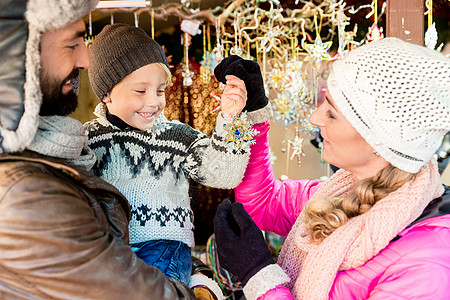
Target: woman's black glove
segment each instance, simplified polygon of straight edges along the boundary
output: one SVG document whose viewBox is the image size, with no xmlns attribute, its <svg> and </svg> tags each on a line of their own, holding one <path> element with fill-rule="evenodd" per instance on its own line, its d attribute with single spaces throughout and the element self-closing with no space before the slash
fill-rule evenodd
<svg viewBox="0 0 450 300">
<path fill-rule="evenodd" d="M 262 233 L 245 210 L 241 203 L 237 203 L 231 204 L 230 200 L 225 199 L 218 209 L 214 219 L 214 223 L 215 237 L 220 265 L 237 277 L 238 281 L 245 285 L 251 277 L 264 267 L 274 263 L 271 253 L 265 241 Z"/>
<path fill-rule="evenodd" d="M 244 59 L 236 55 L 232 55 L 220 61 L 220 64 L 215 67 L 214 72 L 217 80 L 225 84 L 226 82 L 225 75 L 233 75 L 244 81 L 247 91 L 247 100 L 246 105 L 243 110 L 248 112 L 255 111 L 264 107 L 268 104 L 268 99 L 265 94 L 263 79 L 260 68 L 257 62 Z"/>
</svg>

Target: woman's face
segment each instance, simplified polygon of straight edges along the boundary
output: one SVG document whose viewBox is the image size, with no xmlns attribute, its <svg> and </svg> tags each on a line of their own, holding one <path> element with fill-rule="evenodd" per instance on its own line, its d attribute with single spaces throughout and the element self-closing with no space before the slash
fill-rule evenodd
<svg viewBox="0 0 450 300">
<path fill-rule="evenodd" d="M 388 164 L 384 159 L 375 155 L 372 148 L 352 126 L 349 121 L 345 118 L 336 106 L 327 89 L 323 102 L 310 117 L 310 122 L 319 127 L 323 140 L 323 159 L 329 163 L 353 173 L 360 179 L 368 178 L 374 175 Z"/>
</svg>

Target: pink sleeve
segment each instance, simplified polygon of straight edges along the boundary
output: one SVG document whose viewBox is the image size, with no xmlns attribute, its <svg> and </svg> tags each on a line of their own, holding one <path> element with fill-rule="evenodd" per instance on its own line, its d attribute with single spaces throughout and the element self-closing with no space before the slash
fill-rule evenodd
<svg viewBox="0 0 450 300">
<path fill-rule="evenodd" d="M 256 300 L 270 300 L 274 299 L 285 300 L 292 300 L 293 298 L 288 288 L 285 287 L 280 285 L 270 290 L 263 295 L 257 298 L 259 299 Z"/>
<path fill-rule="evenodd" d="M 286 237 L 305 204 L 320 185 L 322 182 L 310 180 L 287 180 L 282 182 L 274 177 L 273 171 L 270 162 L 270 158 L 268 138 L 268 131 L 270 127 L 269 121 L 254 125 L 254 128 L 260 132 L 255 137 L 256 142 L 251 148 L 251 152 L 249 162 L 243 180 L 239 186 L 235 188 L 235 198 L 237 202 L 241 202 L 259 228 L 265 231 L 273 232 Z"/>
</svg>

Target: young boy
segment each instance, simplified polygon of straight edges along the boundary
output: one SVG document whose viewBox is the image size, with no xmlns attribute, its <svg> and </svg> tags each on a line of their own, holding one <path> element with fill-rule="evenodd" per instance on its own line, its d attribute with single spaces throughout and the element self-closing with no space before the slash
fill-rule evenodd
<svg viewBox="0 0 450 300">
<path fill-rule="evenodd" d="M 243 176 L 249 156 L 249 141 L 238 148 L 230 148 L 231 141 L 227 141 L 224 126 L 231 124 L 233 116 L 240 114 L 246 104 L 247 94 L 245 82 L 232 75 L 225 76 L 227 84 L 223 92 L 221 103 L 222 110 L 219 114 L 212 139 L 199 131 L 177 121 L 168 121 L 163 114 L 165 103 L 165 88 L 170 82 L 171 76 L 163 49 L 141 29 L 126 24 L 114 24 L 105 27 L 90 47 L 91 64 L 89 76 L 93 90 L 101 101 L 94 111 L 98 118 L 84 124 L 90 140 L 88 144 L 95 152 L 98 158 L 93 172 L 117 187 L 128 199 L 132 212 L 130 224 L 130 245 L 139 257 L 148 263 L 157 267 L 167 275 L 188 284 L 191 273 L 191 248 L 194 244 L 193 218 L 188 191 L 188 177 L 206 186 L 225 189 L 233 188 L 239 184 Z"/>
</svg>

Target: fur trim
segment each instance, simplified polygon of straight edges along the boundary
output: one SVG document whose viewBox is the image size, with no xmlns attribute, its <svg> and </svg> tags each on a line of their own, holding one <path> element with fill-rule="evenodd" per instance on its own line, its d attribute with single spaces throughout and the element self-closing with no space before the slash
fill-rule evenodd
<svg viewBox="0 0 450 300">
<path fill-rule="evenodd" d="M 42 95 L 39 81 L 40 59 L 40 54 L 39 49 L 42 32 L 61 28 L 82 18 L 96 7 L 98 0 L 30 0 L 27 5 L 27 9 L 25 16 L 29 24 L 28 31 L 29 29 L 28 39 L 26 44 L 25 73 L 26 78 L 24 86 L 24 112 L 20 119 L 18 127 L 15 131 L 0 128 L 0 134 L 2 139 L 0 152 L 19 152 L 26 148 L 32 141 L 36 133 L 39 119 L 39 113 L 42 100 Z"/>
<path fill-rule="evenodd" d="M 269 101 L 268 104 L 264 107 L 255 111 L 249 112 L 247 112 L 247 118 L 250 122 L 252 124 L 257 124 L 266 122 L 268 120 L 273 117 L 273 110 L 271 105 Z"/>
<path fill-rule="evenodd" d="M 82 18 L 93 10 L 94 10 L 99 0 L 29 0 L 27 7 L 26 18 L 29 23 L 35 26 L 37 30 L 42 32 L 61 28 Z"/>
<path fill-rule="evenodd" d="M 215 295 L 217 299 L 224 299 L 223 293 L 222 292 L 217 282 L 211 279 L 205 275 L 198 273 L 191 276 L 190 287 L 191 289 L 196 287 L 197 286 L 202 287 L 206 287 L 209 291 Z"/>
<path fill-rule="evenodd" d="M 250 300 L 257 299 L 263 295 L 270 290 L 278 286 L 286 283 L 290 281 L 289 277 L 286 274 L 278 264 L 272 264 L 267 266 L 259 271 L 253 276 L 250 279 L 243 289 L 246 299 Z"/>
</svg>

